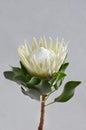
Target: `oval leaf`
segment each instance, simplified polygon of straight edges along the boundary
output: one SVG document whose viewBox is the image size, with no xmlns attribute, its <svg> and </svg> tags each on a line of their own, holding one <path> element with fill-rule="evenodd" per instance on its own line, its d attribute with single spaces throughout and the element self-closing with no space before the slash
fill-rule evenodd
<svg viewBox="0 0 86 130">
<path fill-rule="evenodd" d="M 57 75 L 57 80 L 63 79 L 66 75 L 66 74 L 62 72 L 58 72 Z"/>
<path fill-rule="evenodd" d="M 22 93 L 28 96 L 33 99 L 40 100 L 40 92 L 36 89 L 29 89 L 25 90 L 22 86 L 21 89 Z"/>
<path fill-rule="evenodd" d="M 10 71 L 5 71 L 4 74 L 5 78 L 11 80 L 13 80 L 15 75 L 14 72 Z"/>
<path fill-rule="evenodd" d="M 61 66 L 59 71 L 60 71 L 64 72 L 68 66 L 69 65 L 68 61 L 67 63 L 62 64 L 62 66 Z"/>
<path fill-rule="evenodd" d="M 51 86 L 48 81 L 49 80 L 41 80 L 40 84 L 36 85 L 35 88 L 39 89 L 39 90 L 41 94 L 41 95 L 45 95 L 50 92 L 51 92 Z"/>
<path fill-rule="evenodd" d="M 25 76 L 19 75 L 14 77 L 14 81 L 20 85 L 26 86 L 26 84 L 27 80 Z"/>
<path fill-rule="evenodd" d="M 34 86 L 39 84 L 41 80 L 37 77 L 32 77 L 30 81 L 28 82 L 26 83 L 28 84 L 26 84 L 29 89 L 33 87 L 34 87 Z"/>
<path fill-rule="evenodd" d="M 59 97 L 55 98 L 55 100 L 53 101 L 58 102 L 65 102 L 72 98 L 74 94 L 75 88 L 82 82 L 78 81 L 70 81 L 65 84 L 64 89 L 62 93 Z"/>
</svg>

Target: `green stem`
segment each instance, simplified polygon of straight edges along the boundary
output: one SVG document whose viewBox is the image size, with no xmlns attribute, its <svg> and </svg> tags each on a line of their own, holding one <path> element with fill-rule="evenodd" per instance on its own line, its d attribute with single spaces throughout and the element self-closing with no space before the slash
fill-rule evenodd
<svg viewBox="0 0 86 130">
<path fill-rule="evenodd" d="M 46 101 L 48 99 L 50 95 L 56 91 L 57 90 L 55 90 L 51 91 L 46 97 Z"/>
</svg>

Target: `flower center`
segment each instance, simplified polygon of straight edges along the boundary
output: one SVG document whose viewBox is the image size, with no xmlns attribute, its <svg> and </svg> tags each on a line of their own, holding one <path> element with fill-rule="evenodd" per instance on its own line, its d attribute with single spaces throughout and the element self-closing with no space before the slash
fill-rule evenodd
<svg viewBox="0 0 86 130">
<path fill-rule="evenodd" d="M 36 59 L 39 64 L 42 64 L 46 59 L 49 60 L 53 58 L 54 56 L 55 58 L 55 53 L 52 51 L 50 51 L 44 48 L 45 47 L 41 47 L 39 48 L 32 53 L 31 56 L 31 57 L 35 56 Z"/>
</svg>

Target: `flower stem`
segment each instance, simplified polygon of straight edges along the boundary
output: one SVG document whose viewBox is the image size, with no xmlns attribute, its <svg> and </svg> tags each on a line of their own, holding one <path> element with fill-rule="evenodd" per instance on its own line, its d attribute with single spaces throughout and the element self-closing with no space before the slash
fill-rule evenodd
<svg viewBox="0 0 86 130">
<path fill-rule="evenodd" d="M 56 102 L 54 101 L 52 102 L 51 102 L 45 105 L 46 106 L 48 106 Z"/>
<path fill-rule="evenodd" d="M 44 95 L 42 96 L 41 109 L 41 114 L 40 121 L 39 125 L 38 130 L 43 130 L 44 122 L 44 118 L 45 110 L 45 106 L 46 96 Z"/>
</svg>

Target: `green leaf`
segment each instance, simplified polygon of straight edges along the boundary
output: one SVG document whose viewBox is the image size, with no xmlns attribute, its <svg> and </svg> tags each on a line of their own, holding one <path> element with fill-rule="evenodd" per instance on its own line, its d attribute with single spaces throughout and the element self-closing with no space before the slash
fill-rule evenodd
<svg viewBox="0 0 86 130">
<path fill-rule="evenodd" d="M 59 88 L 57 84 L 54 85 L 55 90 L 59 90 L 57 89 Z"/>
<path fill-rule="evenodd" d="M 40 83 L 41 80 L 37 77 L 32 77 L 30 81 L 28 82 L 27 83 L 27 87 L 30 88 L 31 88 Z"/>
<path fill-rule="evenodd" d="M 27 73 L 31 78 L 32 76 L 31 75 L 24 66 L 20 60 L 21 69 L 22 69 L 24 74 L 26 75 Z"/>
<path fill-rule="evenodd" d="M 63 63 L 65 64 L 61 64 L 63 65 L 61 66 L 59 71 L 60 71 L 64 72 L 68 66 L 70 64 L 68 63 Z"/>
<path fill-rule="evenodd" d="M 56 76 L 52 77 L 49 81 L 50 85 L 52 86 L 56 80 Z"/>
<path fill-rule="evenodd" d="M 22 86 L 21 89 L 22 93 L 28 96 L 33 99 L 41 101 L 40 100 L 40 92 L 36 89 L 29 89 L 25 90 Z"/>
<path fill-rule="evenodd" d="M 17 75 L 19 74 L 23 74 L 22 70 L 20 68 L 16 67 L 12 67 L 12 71 Z"/>
<path fill-rule="evenodd" d="M 25 76 L 19 75 L 18 76 L 14 76 L 13 82 L 14 81 L 20 85 L 26 86 L 26 84 L 27 80 Z"/>
<path fill-rule="evenodd" d="M 31 75 L 24 66 L 20 60 L 21 69 L 26 77 L 30 80 L 32 77 Z"/>
<path fill-rule="evenodd" d="M 27 71 L 25 67 L 24 66 L 20 60 L 21 69 L 26 73 L 27 73 Z"/>
<path fill-rule="evenodd" d="M 37 88 L 38 88 L 41 94 L 41 95 L 45 95 L 50 92 L 51 92 L 51 85 L 50 85 L 48 80 L 41 80 L 40 84 L 35 86 Z"/>
<path fill-rule="evenodd" d="M 51 85 L 55 85 L 55 82 L 57 82 L 62 79 L 66 76 L 66 74 L 62 72 L 58 72 L 54 77 L 52 77 L 50 81 L 49 81 Z"/>
<path fill-rule="evenodd" d="M 18 74 L 13 71 L 7 71 L 5 72 L 4 73 L 5 78 L 15 82 L 19 84 L 20 85 L 26 86 L 26 82 L 30 81 L 24 76 L 23 75 L 19 75 L 19 72 Z"/>
<path fill-rule="evenodd" d="M 75 88 L 82 82 L 79 81 L 70 81 L 66 83 L 64 87 L 64 89 L 62 93 L 59 97 L 55 98 L 55 100 L 53 101 L 58 102 L 65 102 L 72 98 L 74 95 Z"/>
<path fill-rule="evenodd" d="M 61 85 L 63 80 L 66 75 L 65 73 L 61 72 L 60 71 L 57 75 L 57 79 L 56 86 L 59 86 L 54 88 L 58 89 Z"/>
<path fill-rule="evenodd" d="M 56 90 L 61 86 L 63 80 L 66 75 L 66 74 L 62 72 L 59 72 L 53 77 L 52 78 L 49 82 L 52 87 L 53 85 Z"/>
<path fill-rule="evenodd" d="M 10 71 L 6 71 L 3 73 L 6 79 L 13 80 L 15 75 L 14 72 Z"/>
<path fill-rule="evenodd" d="M 55 74 L 53 78 L 52 76 L 52 79 L 48 82 L 52 85 L 53 85 L 56 90 L 61 86 L 63 80 L 66 75 L 64 72 L 67 67 L 69 64 L 70 63 L 64 63 L 61 67 L 58 73 Z"/>
<path fill-rule="evenodd" d="M 51 87 L 49 83 L 48 83 L 46 86 L 44 82 L 41 87 L 41 94 L 44 95 L 49 94 L 47 93 L 51 92 Z"/>
<path fill-rule="evenodd" d="M 29 81 L 31 79 L 31 75 L 22 67 L 23 68 L 16 67 L 12 67 L 12 71 L 17 75 L 20 75 L 25 76 Z"/>
<path fill-rule="evenodd" d="M 57 80 L 59 80 L 65 77 L 66 75 L 66 74 L 62 72 L 58 72 L 57 75 Z"/>
</svg>

